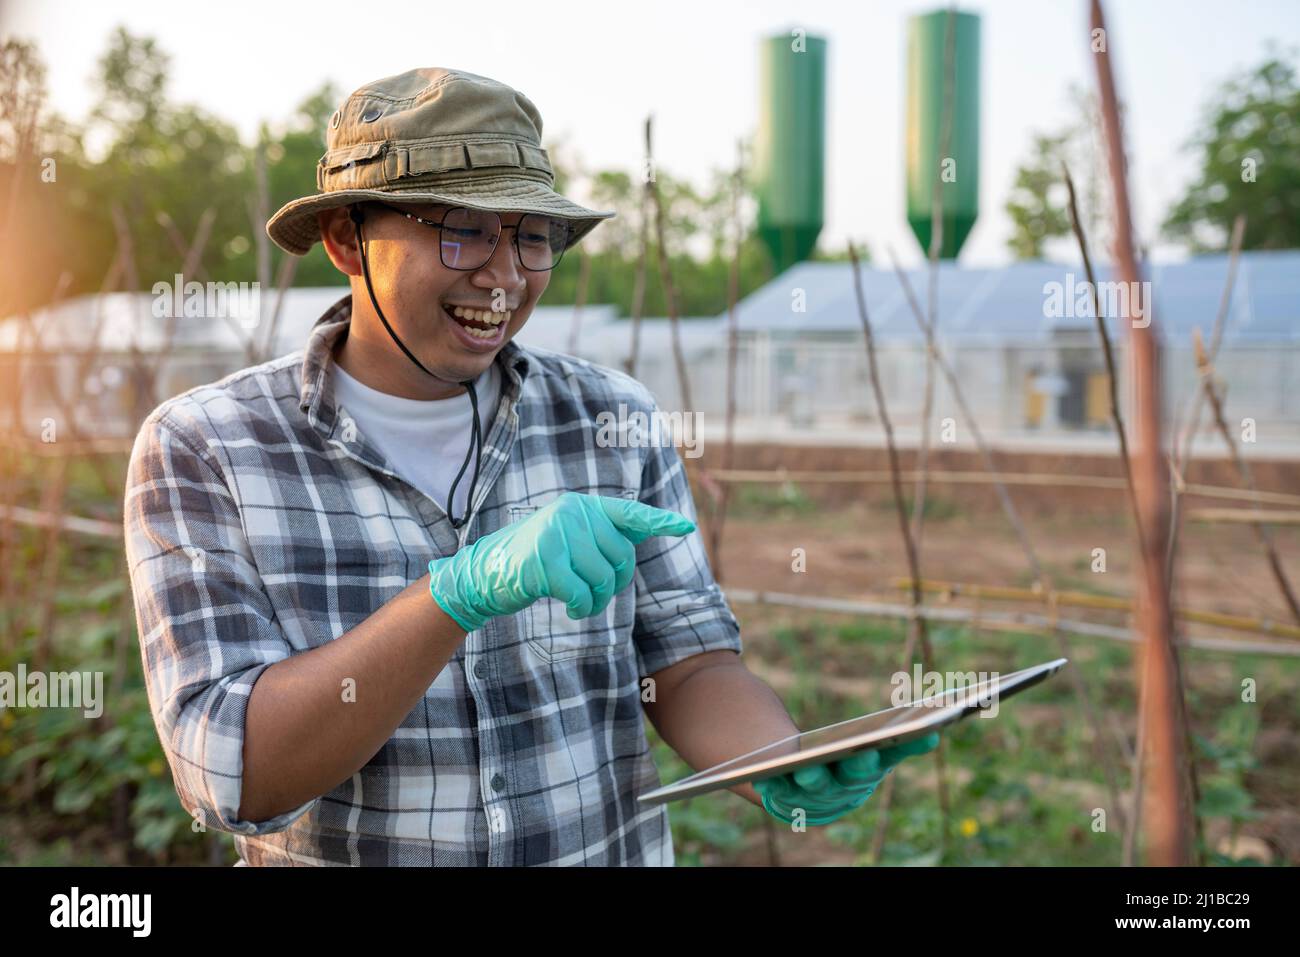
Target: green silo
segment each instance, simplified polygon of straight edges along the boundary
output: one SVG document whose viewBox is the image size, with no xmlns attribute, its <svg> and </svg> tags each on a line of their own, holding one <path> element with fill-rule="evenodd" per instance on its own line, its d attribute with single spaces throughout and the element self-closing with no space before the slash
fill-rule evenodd
<svg viewBox="0 0 1300 957">
<path fill-rule="evenodd" d="M 931 235 L 934 182 L 941 177 L 943 229 L 940 257 L 954 260 L 978 217 L 980 72 L 980 20 L 974 13 L 953 13 L 953 80 L 951 118 L 945 179 L 939 164 L 945 93 L 945 74 L 948 10 L 909 18 L 907 44 L 906 127 L 905 150 L 907 218 L 924 252 L 928 254 Z"/>
<path fill-rule="evenodd" d="M 771 255 L 777 275 L 811 254 L 823 224 L 825 130 L 826 40 L 795 30 L 763 40 L 760 51 L 760 88 L 762 97 L 755 148 L 755 171 L 759 236 Z"/>
</svg>

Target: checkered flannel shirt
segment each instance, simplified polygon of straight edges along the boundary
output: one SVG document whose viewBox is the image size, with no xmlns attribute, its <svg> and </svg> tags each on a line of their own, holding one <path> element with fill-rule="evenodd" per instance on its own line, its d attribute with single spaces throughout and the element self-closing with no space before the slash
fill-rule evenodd
<svg viewBox="0 0 1300 957">
<path fill-rule="evenodd" d="M 252 687 L 267 667 L 347 633 L 424 573 L 428 562 L 534 512 L 566 491 L 625 497 L 697 517 L 679 454 L 671 445 L 599 447 L 597 413 L 656 409 L 648 389 L 624 374 L 565 355 L 508 344 L 496 356 L 505 373 L 502 397 L 485 438 L 482 469 L 469 520 L 458 532 L 438 504 L 397 475 L 333 396 L 332 348 L 348 330 L 352 297 L 346 296 L 319 318 L 303 351 L 248 369 L 166 401 L 146 419 L 133 448 L 125 497 L 126 542 L 149 700 L 182 805 L 208 826 L 233 833 L 241 861 L 251 865 L 672 865 L 674 858 L 666 808 L 639 806 L 634 798 L 661 783 L 649 751 L 641 702 L 641 678 L 701 652 L 741 648 L 738 624 L 712 576 L 698 531 L 686 537 L 652 537 L 638 547 L 635 584 L 615 597 L 602 614 L 575 622 L 550 598 L 472 631 L 378 754 L 334 789 L 267 821 L 239 819 L 245 714 Z"/>
</svg>

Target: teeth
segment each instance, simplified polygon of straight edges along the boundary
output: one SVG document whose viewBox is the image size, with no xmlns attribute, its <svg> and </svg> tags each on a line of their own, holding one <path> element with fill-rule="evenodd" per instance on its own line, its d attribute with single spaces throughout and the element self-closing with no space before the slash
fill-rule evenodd
<svg viewBox="0 0 1300 957">
<path fill-rule="evenodd" d="M 452 311 L 452 315 L 458 318 L 466 318 L 491 325 L 496 326 L 508 321 L 512 316 L 512 311 L 494 312 L 487 310 L 477 310 L 456 306 Z M 491 337 L 494 333 L 490 331 L 486 337 Z"/>
</svg>

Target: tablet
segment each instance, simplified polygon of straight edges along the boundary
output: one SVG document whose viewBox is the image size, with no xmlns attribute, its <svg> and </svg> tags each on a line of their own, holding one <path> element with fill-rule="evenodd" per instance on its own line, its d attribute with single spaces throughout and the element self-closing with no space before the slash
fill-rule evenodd
<svg viewBox="0 0 1300 957">
<path fill-rule="evenodd" d="M 651 805 L 687 798 L 784 773 L 806 766 L 840 759 L 858 751 L 888 747 L 924 736 L 972 713 L 981 712 L 985 718 L 997 715 L 1000 701 L 1038 683 L 1061 670 L 1069 660 L 1062 658 L 1004 675 L 993 674 L 974 683 L 915 700 L 905 704 L 791 736 L 638 796 L 639 803 Z"/>
</svg>

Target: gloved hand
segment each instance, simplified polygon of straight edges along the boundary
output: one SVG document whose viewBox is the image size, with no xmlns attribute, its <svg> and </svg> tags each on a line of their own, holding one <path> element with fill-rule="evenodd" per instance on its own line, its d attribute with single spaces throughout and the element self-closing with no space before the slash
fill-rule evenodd
<svg viewBox="0 0 1300 957">
<path fill-rule="evenodd" d="M 939 743 L 938 731 L 890 748 L 858 752 L 839 761 L 803 767 L 791 772 L 754 782 L 754 788 L 761 795 L 765 811 L 785 823 L 792 823 L 795 809 L 804 809 L 806 823 L 814 825 L 828 824 L 864 804 L 887 774 L 904 758 L 932 751 Z"/>
<path fill-rule="evenodd" d="M 685 535 L 695 530 L 695 524 L 682 515 L 632 500 L 567 492 L 533 514 L 481 538 L 452 555 L 430 561 L 430 590 L 434 599 L 466 631 L 478 629 L 490 618 L 517 613 L 544 596 L 566 602 L 569 618 L 580 619 L 601 612 L 611 599 L 634 579 L 636 546 L 652 535 Z"/>
</svg>

